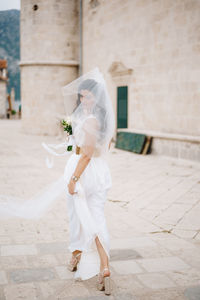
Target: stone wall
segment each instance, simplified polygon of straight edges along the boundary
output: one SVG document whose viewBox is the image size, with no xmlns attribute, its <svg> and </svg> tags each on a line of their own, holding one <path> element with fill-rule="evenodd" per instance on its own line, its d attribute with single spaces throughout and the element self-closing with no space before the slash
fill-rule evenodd
<svg viewBox="0 0 200 300">
<path fill-rule="evenodd" d="M 200 34 L 199 30 L 200 24 L 200 0 L 169 0 L 165 1 L 157 0 L 115 0 L 107 1 L 103 0 L 93 1 L 85 0 L 84 5 L 83 29 L 84 33 L 83 52 L 84 71 L 87 71 L 95 66 L 99 66 L 106 78 L 116 112 L 116 86 L 127 84 L 129 89 L 128 102 L 128 126 L 130 130 L 150 130 L 154 132 L 200 136 L 200 49 Z M 134 71 L 128 81 L 123 76 L 119 76 L 117 82 L 108 71 L 114 62 L 120 62 Z M 166 154 L 170 155 L 173 151 L 168 150 Z M 193 152 L 191 147 L 190 155 L 192 159 Z M 164 145 L 160 148 L 165 153 Z M 161 143 L 154 143 L 154 147 Z"/>
<path fill-rule="evenodd" d="M 5 118 L 6 116 L 6 108 L 7 94 L 6 83 L 5 81 L 1 81 L 0 79 L 0 118 Z"/>
<path fill-rule="evenodd" d="M 63 97 L 61 92 L 61 88 L 70 81 L 77 77 L 78 71 L 78 45 L 79 41 L 78 24 L 78 0 L 52 0 L 48 1 L 42 0 L 35 1 L 31 0 L 22 0 L 21 5 L 21 80 L 22 122 L 24 131 L 35 134 L 48 134 L 53 135 L 57 133 L 59 129 L 57 125 L 59 115 L 63 117 L 64 111 Z"/>
<path fill-rule="evenodd" d="M 180 159 L 185 159 L 200 162 L 200 142 L 198 141 L 193 141 L 170 139 L 158 138 L 154 138 L 153 141 L 153 153 L 160 155 L 172 156 L 173 157 Z"/>
</svg>

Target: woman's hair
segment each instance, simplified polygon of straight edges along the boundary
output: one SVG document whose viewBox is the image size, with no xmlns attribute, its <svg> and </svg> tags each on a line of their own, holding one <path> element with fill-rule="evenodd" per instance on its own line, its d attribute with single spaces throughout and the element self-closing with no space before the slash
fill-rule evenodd
<svg viewBox="0 0 200 300">
<path fill-rule="evenodd" d="M 85 79 L 78 87 L 78 91 L 77 108 L 81 102 L 80 100 L 81 96 L 80 91 L 83 90 L 87 90 L 93 94 L 95 98 L 100 98 L 104 97 L 104 92 L 99 85 L 99 83 L 92 79 Z M 93 111 L 99 121 L 101 127 L 100 128 L 100 138 L 101 140 L 101 135 L 104 136 L 104 134 L 103 134 L 106 130 L 107 126 L 106 115 L 106 111 L 102 106 L 97 103 L 100 101 L 104 101 L 104 99 L 96 99 L 99 100 L 94 107 L 94 111 Z"/>
<path fill-rule="evenodd" d="M 81 83 L 78 87 L 78 93 L 77 106 L 81 103 L 80 98 L 81 96 L 80 91 L 83 90 L 87 90 L 91 92 L 92 92 L 92 93 L 95 97 L 95 90 L 97 90 L 97 86 L 98 84 L 95 80 L 91 79 L 87 79 L 82 82 Z"/>
</svg>

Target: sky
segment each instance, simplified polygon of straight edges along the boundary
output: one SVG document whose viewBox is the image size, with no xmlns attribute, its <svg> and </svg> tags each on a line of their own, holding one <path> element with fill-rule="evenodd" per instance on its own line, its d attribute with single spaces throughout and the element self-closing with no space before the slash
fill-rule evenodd
<svg viewBox="0 0 200 300">
<path fill-rule="evenodd" d="M 0 11 L 5 10 L 12 9 L 16 9 L 20 10 L 20 0 L 0 0 Z"/>
</svg>

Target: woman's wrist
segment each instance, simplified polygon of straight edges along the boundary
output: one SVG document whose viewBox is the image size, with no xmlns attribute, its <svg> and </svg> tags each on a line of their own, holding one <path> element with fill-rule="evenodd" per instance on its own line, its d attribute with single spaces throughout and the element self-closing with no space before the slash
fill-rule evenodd
<svg viewBox="0 0 200 300">
<path fill-rule="evenodd" d="M 71 180 L 76 183 L 78 181 L 80 177 L 76 176 L 77 175 L 72 175 Z"/>
</svg>

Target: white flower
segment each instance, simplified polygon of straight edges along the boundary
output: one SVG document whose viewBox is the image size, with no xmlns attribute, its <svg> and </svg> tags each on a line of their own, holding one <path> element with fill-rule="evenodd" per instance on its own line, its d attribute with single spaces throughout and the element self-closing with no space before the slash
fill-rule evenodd
<svg viewBox="0 0 200 300">
<path fill-rule="evenodd" d="M 71 125 L 71 120 L 70 116 L 67 116 L 66 120 L 67 124 Z"/>
</svg>

